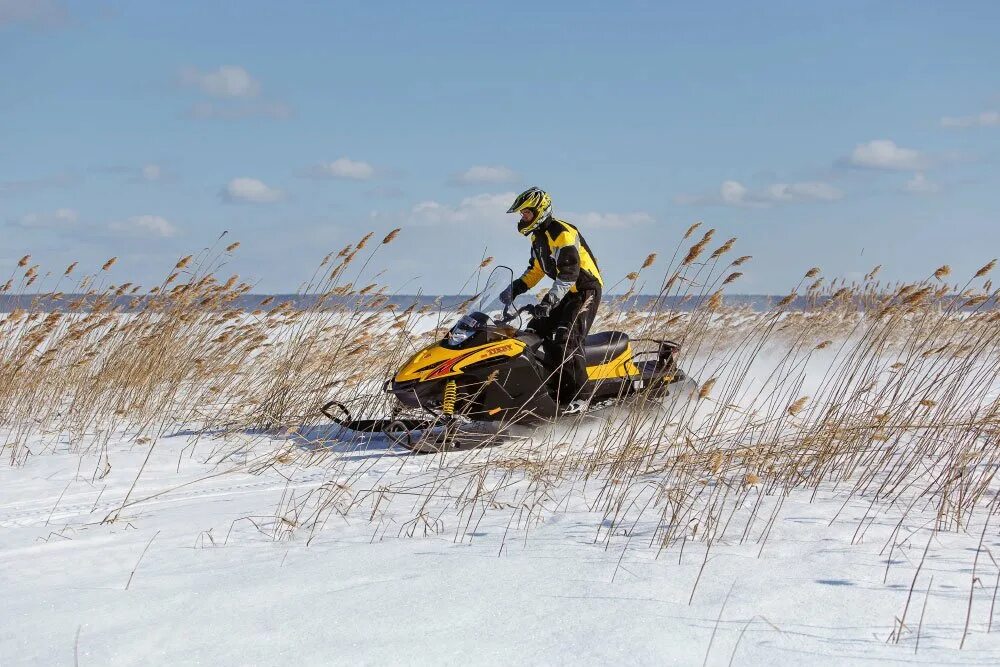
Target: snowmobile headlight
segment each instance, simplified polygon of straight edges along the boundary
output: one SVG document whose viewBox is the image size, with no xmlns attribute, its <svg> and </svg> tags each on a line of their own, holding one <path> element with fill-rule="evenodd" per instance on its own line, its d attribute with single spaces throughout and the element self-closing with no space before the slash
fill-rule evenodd
<svg viewBox="0 0 1000 667">
<path fill-rule="evenodd" d="M 450 346 L 457 346 L 463 343 L 475 333 L 474 330 L 456 325 L 449 333 L 448 340 Z"/>
<path fill-rule="evenodd" d="M 470 315 L 466 315 L 459 320 L 449 331 L 448 341 L 450 346 L 457 346 L 463 343 L 471 337 L 480 327 L 480 321 L 474 316 Z"/>
</svg>

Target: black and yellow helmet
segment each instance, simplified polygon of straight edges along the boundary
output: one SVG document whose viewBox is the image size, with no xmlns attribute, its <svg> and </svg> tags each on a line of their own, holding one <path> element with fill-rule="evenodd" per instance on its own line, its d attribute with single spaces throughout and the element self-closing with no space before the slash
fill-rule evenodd
<svg viewBox="0 0 1000 667">
<path fill-rule="evenodd" d="M 520 213 L 526 210 L 531 210 L 534 214 L 529 221 L 522 220 L 518 221 L 518 231 L 525 236 L 530 234 L 548 221 L 551 216 L 551 198 L 549 194 L 537 187 L 531 187 L 518 196 L 506 213 Z"/>
</svg>

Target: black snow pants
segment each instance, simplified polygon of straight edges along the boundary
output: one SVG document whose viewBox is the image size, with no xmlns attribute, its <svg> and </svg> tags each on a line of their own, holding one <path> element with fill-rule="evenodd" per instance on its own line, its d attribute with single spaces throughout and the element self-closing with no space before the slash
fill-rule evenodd
<svg viewBox="0 0 1000 667">
<path fill-rule="evenodd" d="M 602 294 L 600 289 L 569 292 L 553 309 L 548 318 L 534 318 L 527 326 L 544 338 L 543 345 L 546 365 L 551 375 L 549 384 L 552 394 L 562 406 L 577 398 L 586 398 L 580 394 L 587 381 L 584 341 L 596 316 Z"/>
</svg>

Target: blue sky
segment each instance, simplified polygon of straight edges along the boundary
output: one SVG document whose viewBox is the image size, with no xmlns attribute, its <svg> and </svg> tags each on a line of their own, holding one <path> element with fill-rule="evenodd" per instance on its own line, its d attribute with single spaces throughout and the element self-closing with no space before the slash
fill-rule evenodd
<svg viewBox="0 0 1000 667">
<path fill-rule="evenodd" d="M 611 283 L 639 265 L 649 252 L 670 253 L 684 230 L 698 219 L 718 230 L 718 238 L 739 237 L 736 252 L 755 256 L 734 292 L 786 292 L 811 265 L 831 276 L 858 277 L 880 263 L 888 279 L 918 279 L 947 262 L 958 276 L 970 274 L 1000 252 L 1000 2 L 703 2 L 395 3 L 373 2 L 108 3 L 49 0 L 0 0 L 0 275 L 8 273 L 24 253 L 54 272 L 76 260 L 95 268 L 112 255 L 121 257 L 114 278 L 155 284 L 179 256 L 211 244 L 224 229 L 243 246 L 229 267 L 266 291 L 293 291 L 322 257 L 365 234 L 404 227 L 399 239 L 374 260 L 383 280 L 406 293 L 456 291 L 485 253 L 520 270 L 528 250 L 505 210 L 516 191 L 539 184 L 554 196 L 556 214 L 580 225 Z"/>
</svg>

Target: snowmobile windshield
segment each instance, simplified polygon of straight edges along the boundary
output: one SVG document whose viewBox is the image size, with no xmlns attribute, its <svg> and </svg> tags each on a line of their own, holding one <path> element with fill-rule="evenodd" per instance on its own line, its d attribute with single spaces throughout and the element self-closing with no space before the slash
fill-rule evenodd
<svg viewBox="0 0 1000 667">
<path fill-rule="evenodd" d="M 510 287 L 514 280 L 513 269 L 501 265 L 494 268 L 469 312 L 481 312 L 496 321 L 503 321 L 505 304 L 500 299 L 501 294 Z"/>
<path fill-rule="evenodd" d="M 513 283 L 513 271 L 507 266 L 498 266 L 491 273 L 483 287 L 476 296 L 471 299 L 470 305 L 464 314 L 450 329 L 448 337 L 448 343 L 453 346 L 459 346 L 474 335 L 478 331 L 485 328 L 492 322 L 502 322 L 506 321 L 504 310 L 505 305 L 499 296 Z"/>
</svg>

